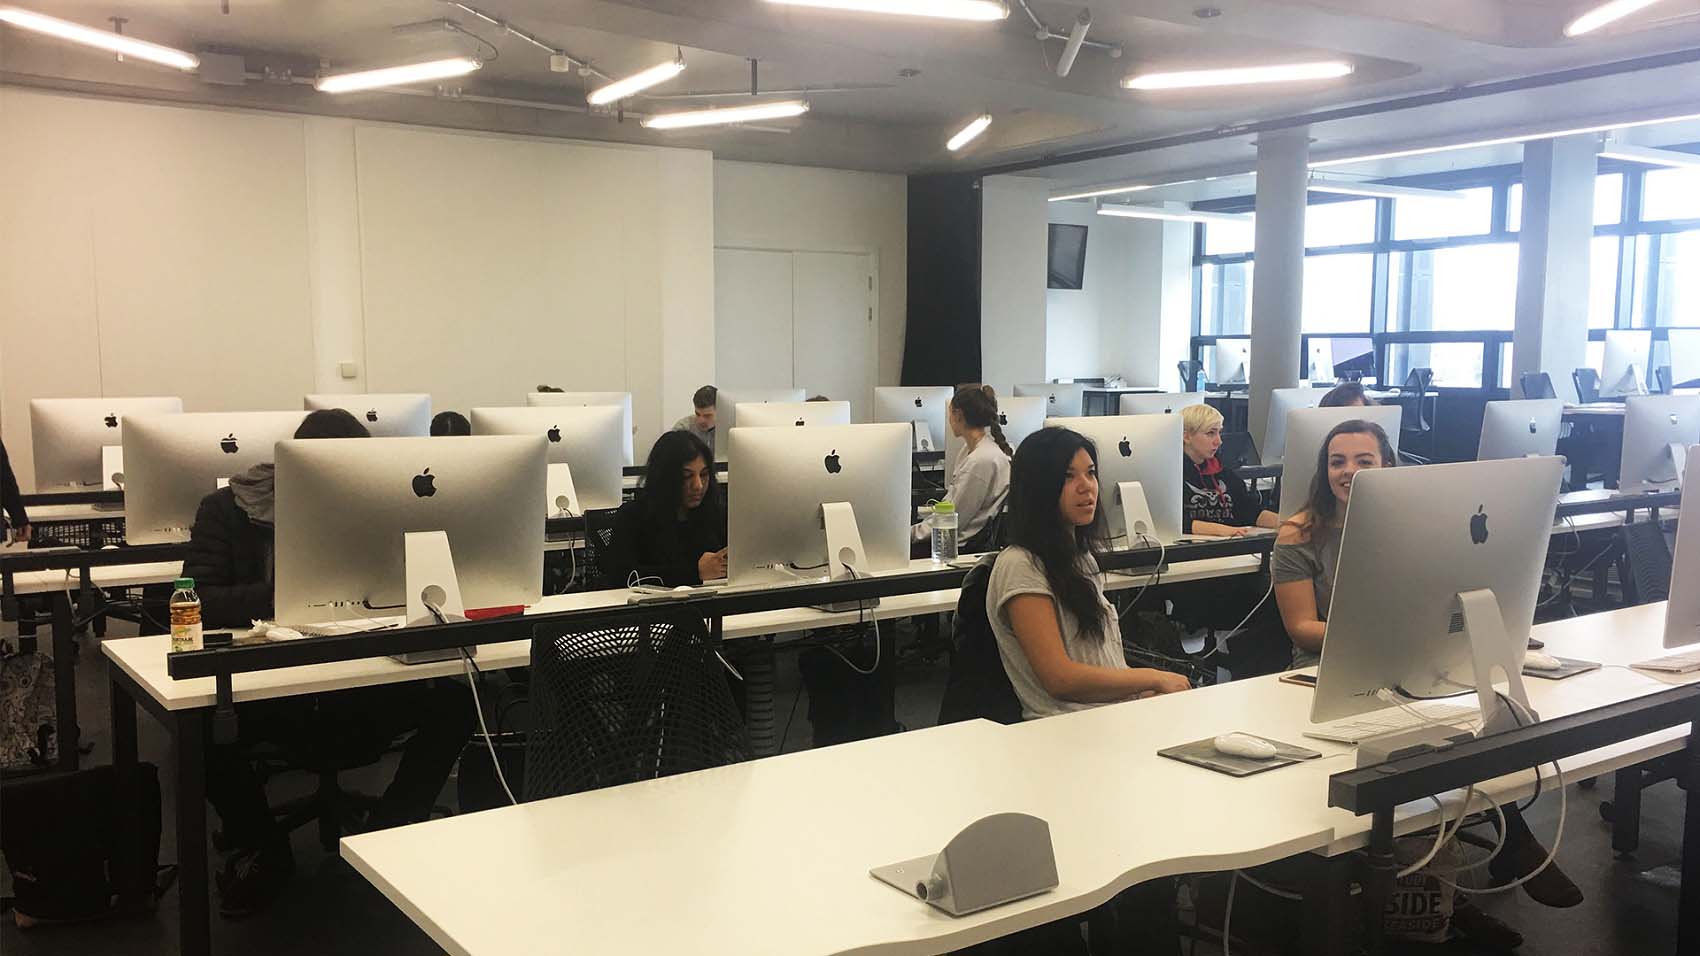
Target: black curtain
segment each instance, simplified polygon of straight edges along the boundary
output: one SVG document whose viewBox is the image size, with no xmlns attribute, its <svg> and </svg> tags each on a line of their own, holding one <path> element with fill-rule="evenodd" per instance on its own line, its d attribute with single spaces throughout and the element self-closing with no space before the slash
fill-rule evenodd
<svg viewBox="0 0 1700 956">
<path fill-rule="evenodd" d="M 980 291 L 980 185 L 977 177 L 960 174 L 911 176 L 908 181 L 908 280 L 907 323 L 901 382 L 904 386 L 951 386 L 981 380 Z"/>
</svg>

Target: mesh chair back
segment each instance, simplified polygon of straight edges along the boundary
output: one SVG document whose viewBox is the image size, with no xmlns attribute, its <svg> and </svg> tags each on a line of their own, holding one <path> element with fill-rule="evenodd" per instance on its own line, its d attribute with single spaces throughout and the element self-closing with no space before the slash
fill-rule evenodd
<svg viewBox="0 0 1700 956">
<path fill-rule="evenodd" d="M 585 560 L 582 572 L 584 590 L 594 590 L 625 586 L 625 581 L 613 582 L 603 570 L 603 560 L 609 549 L 617 512 L 613 510 L 595 510 L 585 513 Z"/>
<path fill-rule="evenodd" d="M 531 800 L 629 783 L 744 761 L 751 756 L 746 731 L 728 687 L 726 671 L 701 619 L 663 612 L 654 621 L 595 631 L 562 631 L 539 627 L 532 641 L 530 722 L 525 761 L 524 799 Z"/>
<path fill-rule="evenodd" d="M 1653 521 L 1643 521 L 1623 526 L 1620 533 L 1630 571 L 1628 585 L 1634 592 L 1625 596 L 1630 604 L 1642 604 L 1668 600 L 1673 569 L 1671 554 L 1663 532 L 1658 523 Z"/>
<path fill-rule="evenodd" d="M 1578 368 L 1573 371 L 1573 383 L 1576 389 L 1579 401 L 1585 404 L 1599 401 L 1599 386 L 1600 380 L 1598 372 L 1591 368 Z"/>
<path fill-rule="evenodd" d="M 1549 373 L 1543 371 L 1522 373 L 1519 380 L 1523 399 L 1548 399 L 1558 397 Z"/>
<path fill-rule="evenodd" d="M 1673 373 L 1670 365 L 1656 367 L 1655 374 L 1659 390 L 1662 394 L 1673 394 L 1675 389 L 1673 379 Z"/>
</svg>

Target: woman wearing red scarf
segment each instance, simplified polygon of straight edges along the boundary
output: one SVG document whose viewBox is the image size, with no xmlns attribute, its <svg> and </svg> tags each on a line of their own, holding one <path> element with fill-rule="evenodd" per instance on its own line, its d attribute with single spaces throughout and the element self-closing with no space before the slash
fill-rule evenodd
<svg viewBox="0 0 1700 956">
<path fill-rule="evenodd" d="M 1261 500 L 1234 471 L 1224 467 L 1217 454 L 1222 442 L 1223 416 L 1211 406 L 1200 404 L 1183 408 L 1183 533 L 1223 537 L 1243 536 L 1254 528 L 1275 529 L 1280 521 L 1275 513 L 1264 509 Z"/>
</svg>

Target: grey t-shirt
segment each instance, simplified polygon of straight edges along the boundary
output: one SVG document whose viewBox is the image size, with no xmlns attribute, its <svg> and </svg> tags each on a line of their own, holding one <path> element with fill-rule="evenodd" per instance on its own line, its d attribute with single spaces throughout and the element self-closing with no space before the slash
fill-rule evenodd
<svg viewBox="0 0 1700 956">
<path fill-rule="evenodd" d="M 1059 700 L 1047 693 L 1032 667 L 1007 616 L 1006 605 L 1012 598 L 1026 594 L 1053 595 L 1038 560 L 1027 549 L 1011 546 L 999 553 L 988 583 L 986 609 L 1003 664 L 1021 705 L 1025 720 L 1092 708 L 1095 704 Z M 1098 599 L 1104 622 L 1102 639 L 1091 640 L 1082 636 L 1078 620 L 1064 608 L 1057 608 L 1065 654 L 1076 663 L 1115 669 L 1129 669 L 1121 644 L 1117 613 L 1104 595 L 1101 574 L 1095 560 L 1089 554 L 1082 560 L 1098 586 Z"/>
<path fill-rule="evenodd" d="M 676 431 L 687 431 L 694 435 L 705 443 L 712 453 L 715 447 L 715 428 L 704 430 L 697 427 L 695 423 L 695 415 L 683 417 L 675 423 L 671 430 Z"/>
<path fill-rule="evenodd" d="M 1326 623 L 1331 601 L 1341 541 L 1341 529 L 1337 527 L 1312 527 L 1309 533 L 1309 540 L 1293 544 L 1277 543 L 1273 549 L 1272 566 L 1275 585 L 1308 580 L 1313 584 L 1318 617 Z M 1296 643 L 1293 647 L 1293 668 L 1306 667 L 1319 663 L 1320 655 L 1300 648 Z"/>
</svg>

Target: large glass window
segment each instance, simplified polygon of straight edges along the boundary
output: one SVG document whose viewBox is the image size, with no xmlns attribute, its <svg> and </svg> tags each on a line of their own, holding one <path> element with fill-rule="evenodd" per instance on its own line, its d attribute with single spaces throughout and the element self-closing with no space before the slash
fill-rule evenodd
<svg viewBox="0 0 1700 956">
<path fill-rule="evenodd" d="M 1202 335 L 1233 335 L 1250 333 L 1251 288 L 1254 265 L 1251 261 L 1223 264 L 1207 262 L 1202 267 L 1200 314 Z"/>
<path fill-rule="evenodd" d="M 1242 221 L 1218 221 L 1207 223 L 1204 228 L 1204 254 L 1210 256 L 1235 255 L 1251 253 L 1254 247 L 1254 224 L 1252 220 Z"/>
<path fill-rule="evenodd" d="M 1700 326 L 1700 230 L 1659 235 L 1657 262 L 1657 295 L 1654 307 L 1654 326 Z"/>
<path fill-rule="evenodd" d="M 1374 269 L 1374 254 L 1354 254 L 1311 255 L 1305 258 L 1301 326 L 1304 333 L 1366 333 L 1370 330 Z"/>
<path fill-rule="evenodd" d="M 1427 249 L 1396 253 L 1392 259 L 1390 282 L 1402 285 L 1403 311 L 1389 314 L 1390 324 L 1398 331 L 1450 331 L 1509 330 L 1513 328 L 1517 281 L 1518 247 L 1515 243 L 1494 243 Z"/>
<path fill-rule="evenodd" d="M 1668 168 L 1647 171 L 1643 183 L 1642 219 L 1647 220 L 1700 219 L 1700 168 Z"/>
<path fill-rule="evenodd" d="M 1492 230 L 1493 190 L 1492 186 L 1457 190 L 1457 199 L 1407 197 L 1394 200 L 1393 238 L 1397 240 L 1417 240 L 1484 235 Z"/>
<path fill-rule="evenodd" d="M 1595 184 L 1593 221 L 1595 225 L 1615 225 L 1622 221 L 1624 178 L 1623 174 L 1605 174 L 1597 177 Z M 1514 183 L 1509 187 L 1507 216 L 1508 220 L 1507 228 L 1511 233 L 1520 231 L 1522 209 L 1523 183 Z"/>
<path fill-rule="evenodd" d="M 1616 235 L 1595 236 L 1590 243 L 1589 328 L 1611 328 L 1615 325 L 1619 272 L 1619 249 L 1621 241 Z"/>
<path fill-rule="evenodd" d="M 1377 202 L 1371 199 L 1309 204 L 1306 208 L 1305 245 L 1310 248 L 1365 244 L 1373 243 L 1375 236 Z"/>
</svg>

